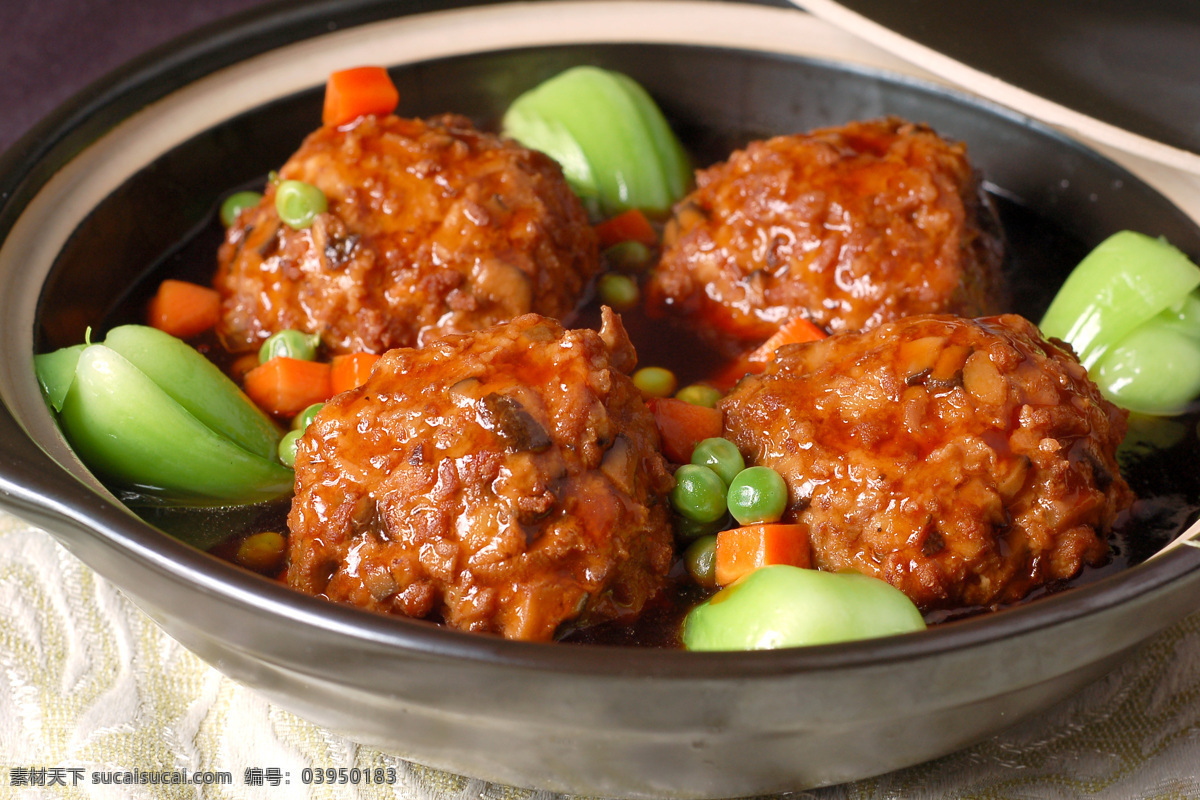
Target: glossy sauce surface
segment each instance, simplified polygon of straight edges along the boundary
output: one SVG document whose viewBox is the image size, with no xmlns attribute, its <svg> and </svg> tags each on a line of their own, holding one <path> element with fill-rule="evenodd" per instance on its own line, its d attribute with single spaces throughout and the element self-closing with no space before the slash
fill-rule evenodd
<svg viewBox="0 0 1200 800">
<path fill-rule="evenodd" d="M 779 351 L 764 373 L 742 380 L 721 404 L 727 435 L 751 462 L 775 468 L 793 489 L 788 519 L 808 526 L 815 566 L 828 571 L 852 571 L 880 578 L 900 589 L 923 610 L 1015 602 L 1036 586 L 1074 576 L 1083 564 L 1100 565 L 1108 554 L 1104 535 L 1133 500 L 1114 460 L 1125 433 L 1125 414 L 1104 399 L 1069 350 L 1044 341 L 1034 325 L 1018 315 L 972 318 L 921 314 Z"/>
<path fill-rule="evenodd" d="M 1118 520 L 1110 539 L 1110 559 L 1100 566 L 1085 566 L 1077 577 L 1038 588 L 1024 602 L 1077 585 L 1088 583 L 1146 559 L 1195 519 L 1200 508 L 1200 445 L 1196 432 L 1197 415 L 1190 412 L 1174 419 L 1152 422 L 1140 436 L 1159 442 L 1153 447 L 1125 448 L 1120 468 L 1139 500 Z M 1040 318 L 1066 272 L 1086 254 L 1087 246 L 1000 194 L 993 195 L 1009 244 L 1005 270 L 1014 311 L 1034 320 Z M 137 509 L 146 520 L 170 534 L 232 562 L 242 539 L 262 530 L 285 531 L 290 500 L 271 505 L 229 510 Z M 707 378 L 727 363 L 723 357 L 696 334 L 678 324 L 648 317 L 639 307 L 621 314 L 641 366 L 656 365 L 673 369 L 681 386 Z M 673 584 L 651 601 L 635 624 L 608 623 L 579 631 L 560 631 L 563 641 L 632 646 L 677 647 L 681 617 L 708 593 L 692 585 L 678 562 L 672 570 Z M 198 229 L 133 286 L 105 319 L 105 326 L 142 321 L 145 304 L 161 280 L 170 276 L 206 284 L 213 278 L 215 253 L 225 235 L 213 212 L 210 223 Z M 926 620 L 933 625 L 988 611 L 979 607 L 967 606 L 927 612 Z M 599 328 L 599 304 L 592 296 L 568 326 Z M 226 368 L 232 361 L 209 335 L 193 343 Z"/>
<path fill-rule="evenodd" d="M 331 354 L 410 347 L 446 333 L 475 331 L 532 311 L 558 319 L 574 308 L 599 264 L 593 231 L 555 164 L 547 156 L 475 128 L 465 116 L 445 115 L 426 121 L 388 115 L 341 127 L 324 126 L 311 133 L 279 172 L 282 180 L 296 180 L 323 187 L 329 210 L 300 231 L 282 223 L 275 205 L 277 187 L 267 183 L 261 203 L 238 216 L 217 253 L 218 268 L 213 285 L 222 293 L 225 309 L 217 331 L 228 350 L 253 352 L 273 332 L 287 328 L 322 332 L 323 347 Z"/>
<path fill-rule="evenodd" d="M 769 338 L 797 307 L 805 309 L 813 323 L 832 333 L 873 327 L 890 320 L 922 313 L 947 312 L 971 317 L 1000 312 L 1007 305 L 999 272 L 1004 245 L 963 143 L 947 141 L 925 126 L 890 117 L 755 141 L 696 175 L 697 189 L 678 205 L 664 232 L 665 253 L 647 286 L 648 309 L 692 318 L 714 344 L 736 354 Z"/>
</svg>

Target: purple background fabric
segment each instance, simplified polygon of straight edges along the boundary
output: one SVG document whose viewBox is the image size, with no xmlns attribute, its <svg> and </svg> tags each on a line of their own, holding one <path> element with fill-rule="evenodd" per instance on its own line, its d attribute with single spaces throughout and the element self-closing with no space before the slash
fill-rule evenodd
<svg viewBox="0 0 1200 800">
<path fill-rule="evenodd" d="M 146 51 L 218 19 L 264 4 L 266 0 L 0 0 L 0 125 L 0 152 L 7 149 L 50 111 L 95 80 Z"/>
</svg>

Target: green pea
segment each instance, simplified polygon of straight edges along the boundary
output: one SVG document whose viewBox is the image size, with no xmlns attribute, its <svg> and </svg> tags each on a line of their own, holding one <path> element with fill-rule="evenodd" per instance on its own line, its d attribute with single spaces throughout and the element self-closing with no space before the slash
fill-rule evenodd
<svg viewBox="0 0 1200 800">
<path fill-rule="evenodd" d="M 225 227 L 230 227 L 236 222 L 237 218 L 243 210 L 256 206 L 262 199 L 261 193 L 250 191 L 240 191 L 232 194 L 224 200 L 220 208 L 220 217 Z"/>
<path fill-rule="evenodd" d="M 304 432 L 316 416 L 325 405 L 322 401 L 309 406 L 299 413 L 292 421 L 292 429 Z"/>
<path fill-rule="evenodd" d="M 316 215 L 327 211 L 327 200 L 325 194 L 317 187 L 301 181 L 285 180 L 278 184 L 275 197 L 275 206 L 281 221 L 296 230 L 310 227 Z"/>
<path fill-rule="evenodd" d="M 695 405 L 712 408 L 724 396 L 718 389 L 702 384 L 693 384 L 679 390 L 676 394 L 675 398 Z"/>
<path fill-rule="evenodd" d="M 278 448 L 278 455 L 280 462 L 289 467 L 294 468 L 296 458 L 298 441 L 303 434 L 303 430 L 292 430 L 285 433 L 280 442 Z"/>
<path fill-rule="evenodd" d="M 763 466 L 756 466 L 741 470 L 730 484 L 727 497 L 728 508 L 733 517 L 742 525 L 777 521 L 782 517 L 787 505 L 788 493 L 786 484 L 780 475 L 771 468 Z"/>
<path fill-rule="evenodd" d="M 716 588 L 715 564 L 716 534 L 709 534 L 696 539 L 685 551 L 683 556 L 685 567 L 695 583 L 706 588 Z"/>
<path fill-rule="evenodd" d="M 690 541 L 705 535 L 714 534 L 725 527 L 729 517 L 723 516 L 715 522 L 697 522 L 676 514 L 673 517 L 673 527 L 676 538 L 683 541 Z"/>
<path fill-rule="evenodd" d="M 632 377 L 635 386 L 644 394 L 650 397 L 663 398 L 670 397 L 675 391 L 677 384 L 677 379 L 671 371 L 660 367 L 645 367 L 636 371 Z"/>
<path fill-rule="evenodd" d="M 724 483 L 716 473 L 706 467 L 689 464 L 679 467 L 675 473 L 676 486 L 671 490 L 669 497 L 671 505 L 677 513 L 695 522 L 703 523 L 718 521 L 726 512 L 726 493 Z"/>
<path fill-rule="evenodd" d="M 277 569 L 282 561 L 287 549 L 287 541 L 283 534 L 276 531 L 262 531 L 249 536 L 241 542 L 236 552 L 235 558 L 238 563 L 250 569 L 267 574 Z"/>
<path fill-rule="evenodd" d="M 697 444 L 692 456 L 691 463 L 709 468 L 717 474 L 727 486 L 731 485 L 738 474 L 745 469 L 744 459 L 735 444 L 724 438 L 715 437 L 706 439 Z"/>
<path fill-rule="evenodd" d="M 604 255 L 613 269 L 627 273 L 638 273 L 644 271 L 651 263 L 654 254 L 649 247 L 641 242 L 631 240 L 618 243 L 606 249 Z"/>
<path fill-rule="evenodd" d="M 278 332 L 269 337 L 262 345 L 259 352 L 259 363 L 265 363 L 275 357 L 282 356 L 295 359 L 309 361 L 315 360 L 320 340 L 319 334 L 308 334 L 292 329 L 287 329 Z"/>
<path fill-rule="evenodd" d="M 601 301 L 619 311 L 623 311 L 633 308 L 638 303 L 640 292 L 637 283 L 628 276 L 610 272 L 602 275 L 598 282 L 598 291 Z"/>
<path fill-rule="evenodd" d="M 683 625 L 682 640 L 687 650 L 752 650 L 814 645 L 885 636 L 925 629 L 925 624 L 920 612 L 909 598 L 885 581 L 856 573 L 834 573 L 780 565 L 760 568 L 720 591 L 690 612 Z"/>
</svg>

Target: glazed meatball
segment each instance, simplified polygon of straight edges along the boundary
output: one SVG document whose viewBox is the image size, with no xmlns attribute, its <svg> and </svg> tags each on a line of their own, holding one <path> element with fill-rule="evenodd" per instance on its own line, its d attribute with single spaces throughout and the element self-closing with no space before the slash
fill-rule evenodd
<svg viewBox="0 0 1200 800">
<path fill-rule="evenodd" d="M 867 328 L 911 314 L 946 312 L 974 316 L 1002 309 L 1000 269 L 1003 253 L 999 223 L 961 144 L 948 143 L 926 127 L 891 118 L 754 142 L 725 161 L 697 174 L 697 189 L 677 205 L 664 237 L 664 254 L 647 290 L 650 312 L 680 314 L 705 331 L 729 356 L 767 339 L 787 319 L 799 313 L 831 332 Z"/>
<path fill-rule="evenodd" d="M 262 202 L 236 220 L 219 252 L 215 286 L 224 298 L 218 334 L 232 352 L 252 350 L 272 333 L 289 328 L 320 334 L 329 353 L 364 351 L 380 353 L 393 347 L 416 346 L 443 333 L 475 331 L 532 311 L 561 319 L 573 311 L 599 264 L 595 237 L 581 205 L 568 187 L 557 164 L 540 153 L 474 128 L 466 118 L 448 115 L 426 121 L 390 117 L 366 117 L 353 126 L 324 127 L 312 133 L 279 173 L 280 179 L 305 181 L 320 188 L 328 199 L 328 211 L 318 215 L 310 228 L 296 230 L 282 223 L 275 208 L 275 186 L 268 186 Z"/>
<path fill-rule="evenodd" d="M 1103 398 L 1065 343 L 1043 340 L 1035 326 L 1014 314 L 975 320 L 927 314 L 890 323 L 865 332 L 844 333 L 818 342 L 785 346 L 763 375 L 747 377 L 722 403 L 727 433 L 751 462 L 771 466 L 783 475 L 789 490 L 789 518 L 809 525 L 815 565 L 827 570 L 852 570 L 888 580 L 922 607 L 989 606 L 1017 601 L 1036 586 L 1074 576 L 1084 564 L 1097 565 L 1108 556 L 1107 533 L 1134 497 L 1117 468 L 1115 453 L 1126 431 L 1126 414 Z"/>
<path fill-rule="evenodd" d="M 457 629 L 498 633 L 510 639 L 549 640 L 565 622 L 577 627 L 633 616 L 663 584 L 672 561 L 672 537 L 664 493 L 672 488 L 653 418 L 627 374 L 636 359 L 619 319 L 605 308 L 602 331 L 564 331 L 557 322 L 533 314 L 470 335 L 450 335 L 421 349 L 396 349 L 382 356 L 366 384 L 327 403 L 298 443 L 295 496 L 290 516 L 288 584 L 303 591 L 380 612 L 441 620 Z"/>
</svg>

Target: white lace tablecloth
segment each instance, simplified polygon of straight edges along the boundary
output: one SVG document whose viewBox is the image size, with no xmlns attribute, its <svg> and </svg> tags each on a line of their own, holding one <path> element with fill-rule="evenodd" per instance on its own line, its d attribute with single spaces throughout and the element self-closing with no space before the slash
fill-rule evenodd
<svg viewBox="0 0 1200 800">
<path fill-rule="evenodd" d="M 546 794 L 505 787 L 422 767 L 356 744 L 281 710 L 203 663 L 164 633 L 117 590 L 60 547 L 48 534 L 0 511 L 0 798 L 99 798 L 125 800 L 174 798 L 286 799 L 297 798 L 405 798 L 409 800 L 503 800 L 550 797 Z M 1158 636 L 1122 666 L 1078 695 L 995 738 L 934 762 L 862 782 L 791 795 L 822 800 L 882 798 L 1200 798 L 1200 612 Z M 382 785 L 302 786 L 296 779 L 305 768 L 394 769 L 395 783 Z M 226 785 L 113 785 L 91 782 L 127 772 L 230 773 Z M 278 779 L 285 773 L 293 777 L 290 785 Z"/>
</svg>

